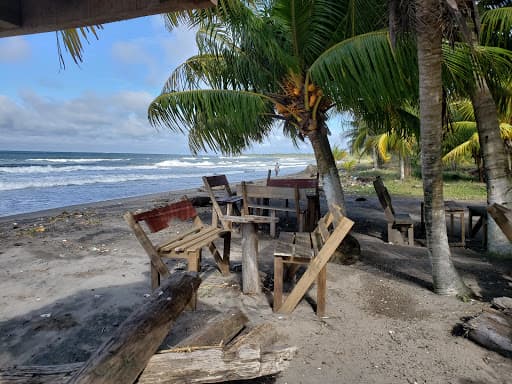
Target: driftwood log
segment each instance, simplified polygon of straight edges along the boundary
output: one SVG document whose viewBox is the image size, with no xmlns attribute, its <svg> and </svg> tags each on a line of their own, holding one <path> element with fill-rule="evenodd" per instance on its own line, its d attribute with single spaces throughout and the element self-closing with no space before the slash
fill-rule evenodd
<svg viewBox="0 0 512 384">
<path fill-rule="evenodd" d="M 224 348 L 220 347 L 199 348 L 188 351 L 163 351 L 152 358 L 138 380 L 138 384 L 149 384 L 158 383 L 162 384 L 187 383 L 215 383 L 233 380 L 250 379 L 275 374 L 287 368 L 296 351 L 296 347 L 278 347 L 273 344 L 277 337 L 270 324 L 262 324 L 255 327 L 246 334 L 238 337 Z"/>
<path fill-rule="evenodd" d="M 493 306 L 500 310 L 491 309 L 487 309 L 480 314 L 470 319 L 462 325 L 468 338 L 480 345 L 508 357 L 512 357 L 512 299 L 508 298 L 499 298 L 493 300 Z"/>
</svg>

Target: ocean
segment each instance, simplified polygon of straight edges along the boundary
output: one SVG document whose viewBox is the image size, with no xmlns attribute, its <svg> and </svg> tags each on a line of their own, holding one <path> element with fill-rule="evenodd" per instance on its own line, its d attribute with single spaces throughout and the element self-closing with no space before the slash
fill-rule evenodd
<svg viewBox="0 0 512 384">
<path fill-rule="evenodd" d="M 169 191 L 202 187 L 202 175 L 226 174 L 230 182 L 246 181 L 265 178 L 269 169 L 274 170 L 275 162 L 279 162 L 280 170 L 279 175 L 286 175 L 304 170 L 307 165 L 315 163 L 313 155 L 247 155 L 236 157 L 226 157 L 210 155 L 199 156 L 150 154 L 109 153 L 53 152 L 0 151 L 0 217 L 67 206 Z"/>
</svg>

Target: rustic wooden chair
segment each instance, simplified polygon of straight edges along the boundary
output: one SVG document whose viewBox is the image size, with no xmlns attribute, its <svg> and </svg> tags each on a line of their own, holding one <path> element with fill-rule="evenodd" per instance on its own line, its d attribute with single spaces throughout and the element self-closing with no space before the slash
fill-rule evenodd
<svg viewBox="0 0 512 384">
<path fill-rule="evenodd" d="M 283 313 L 291 313 L 315 281 L 317 281 L 317 306 L 316 311 L 319 318 L 325 314 L 326 306 L 326 283 L 327 277 L 326 264 L 350 230 L 354 223 L 342 214 L 340 207 L 334 205 L 327 214 L 321 218 L 313 232 L 281 233 L 274 254 L 274 298 L 273 311 Z M 290 271 L 286 271 L 286 275 L 289 279 L 296 273 L 300 265 L 306 265 L 306 270 L 293 289 L 283 303 L 283 294 L 284 266 L 288 266 Z"/>
<path fill-rule="evenodd" d="M 219 219 L 224 229 L 231 229 L 232 225 L 230 221 L 224 219 L 224 216 L 230 216 L 234 213 L 240 216 L 240 211 L 237 204 L 242 201 L 242 197 L 234 194 L 231 190 L 226 175 L 217 175 L 215 176 L 203 176 L 203 181 L 205 188 L 208 193 L 212 203 L 212 226 L 218 227 Z M 221 206 L 226 206 L 226 213 L 222 211 Z"/>
<path fill-rule="evenodd" d="M 380 203 L 384 211 L 387 222 L 387 230 L 388 242 L 401 245 L 407 245 L 414 246 L 414 222 L 409 214 L 396 213 L 392 205 L 391 197 L 381 178 L 377 176 L 373 183 Z"/>
<path fill-rule="evenodd" d="M 151 261 L 150 266 L 152 289 L 156 289 L 160 284 L 160 278 L 169 276 L 169 270 L 160 258 L 181 258 L 188 260 L 188 271 L 200 272 L 201 251 L 203 247 L 208 247 L 213 256 L 218 267 L 223 275 L 229 275 L 229 263 L 231 231 L 203 224 L 192 204 L 187 198 L 181 201 L 147 211 L 138 213 L 127 212 L 123 217 L 148 255 Z M 140 223 L 144 222 L 149 232 L 154 233 L 169 227 L 173 220 L 182 221 L 191 221 L 191 228 L 168 238 L 158 245 L 152 241 Z M 224 238 L 223 256 L 221 256 L 214 242 L 218 238 Z"/>
</svg>

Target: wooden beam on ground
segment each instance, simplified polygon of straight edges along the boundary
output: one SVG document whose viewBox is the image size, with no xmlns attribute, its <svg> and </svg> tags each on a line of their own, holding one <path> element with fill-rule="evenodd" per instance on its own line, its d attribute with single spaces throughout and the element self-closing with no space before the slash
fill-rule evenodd
<svg viewBox="0 0 512 384">
<path fill-rule="evenodd" d="M 205 8 L 215 5 L 217 0 L 105 0 L 101 1 L 93 0 L 5 0 L 0 3 L 0 37 L 47 32 L 108 23 L 128 19 L 171 12 L 179 10 Z"/>
<path fill-rule="evenodd" d="M 216 383 L 234 380 L 243 380 L 275 374 L 287 368 L 296 351 L 296 347 L 278 347 L 271 345 L 277 338 L 270 324 L 260 324 L 244 335 L 236 339 L 233 344 L 223 348 L 216 348 L 196 349 L 189 352 L 166 352 L 155 354 L 138 380 L 138 384 L 151 384 L 155 383 L 168 384 L 181 382 L 198 383 Z"/>
<path fill-rule="evenodd" d="M 197 290 L 201 281 L 196 273 L 183 273 L 172 275 L 160 288 L 154 291 L 150 299 L 125 320 L 108 340 L 94 353 L 78 372 L 69 380 L 67 384 L 113 384 L 118 383 L 129 384 L 135 381 L 167 335 L 174 321 L 184 309 Z"/>
</svg>

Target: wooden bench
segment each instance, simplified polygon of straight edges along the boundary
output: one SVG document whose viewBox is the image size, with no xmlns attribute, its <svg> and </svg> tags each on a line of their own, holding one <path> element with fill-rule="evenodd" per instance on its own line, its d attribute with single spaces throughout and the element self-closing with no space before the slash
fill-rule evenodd
<svg viewBox="0 0 512 384">
<path fill-rule="evenodd" d="M 265 211 L 269 212 L 272 218 L 276 218 L 276 212 L 288 212 L 295 213 L 297 220 L 297 226 L 299 231 L 303 231 L 305 214 L 306 210 L 305 205 L 306 198 L 305 191 L 295 187 L 269 187 L 262 185 L 249 184 L 243 181 L 237 188 L 237 194 L 241 195 L 243 200 L 243 214 L 247 215 L 255 213 L 260 216 Z M 276 221 L 270 222 L 270 233 L 271 237 L 276 237 Z M 286 206 L 285 200 L 292 200 L 294 203 L 293 207 Z"/>
<path fill-rule="evenodd" d="M 289 233 L 281 233 L 274 252 L 274 303 L 273 308 L 275 312 L 286 313 L 291 313 L 309 289 L 315 280 L 317 281 L 317 306 L 316 311 L 318 316 L 324 316 L 326 308 L 326 282 L 327 278 L 326 265 L 333 254 L 350 230 L 354 223 L 343 215 L 340 207 L 334 206 L 325 216 L 321 218 L 313 232 Z M 306 270 L 291 292 L 283 302 L 283 273 L 289 279 L 294 276 L 300 265 L 307 265 Z M 284 271 L 285 264 L 289 267 L 289 271 Z"/>
<path fill-rule="evenodd" d="M 414 246 L 414 230 L 413 228 L 414 222 L 409 214 L 396 213 L 392 205 L 391 197 L 381 178 L 377 176 L 373 183 L 380 203 L 384 211 L 387 222 L 387 241 L 391 243 L 402 245 L 407 245 Z"/>
<path fill-rule="evenodd" d="M 188 199 L 184 200 L 162 207 L 139 213 L 127 212 L 123 217 L 148 255 L 151 261 L 150 266 L 152 289 L 156 289 L 160 284 L 161 277 L 169 277 L 169 271 L 161 258 L 177 258 L 186 259 L 188 263 L 188 271 L 200 272 L 201 249 L 207 246 L 213 256 L 218 267 L 223 275 L 229 274 L 229 263 L 231 231 L 203 224 L 196 211 Z M 140 223 L 144 222 L 149 232 L 154 233 L 169 227 L 172 220 L 181 221 L 189 221 L 191 225 L 188 230 L 172 235 L 157 245 L 152 241 Z M 224 239 L 223 255 L 221 256 L 214 243 L 219 237 Z"/>
<path fill-rule="evenodd" d="M 319 179 L 319 175 L 318 172 L 316 178 L 271 178 L 271 170 L 269 169 L 266 184 L 267 186 L 278 187 L 297 188 L 300 190 L 304 189 L 307 201 L 307 211 L 305 221 L 305 231 L 312 231 L 320 217 Z M 286 200 L 284 205 L 288 206 L 288 200 Z"/>
</svg>

